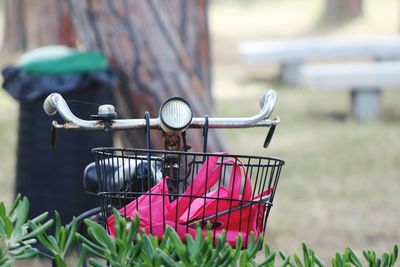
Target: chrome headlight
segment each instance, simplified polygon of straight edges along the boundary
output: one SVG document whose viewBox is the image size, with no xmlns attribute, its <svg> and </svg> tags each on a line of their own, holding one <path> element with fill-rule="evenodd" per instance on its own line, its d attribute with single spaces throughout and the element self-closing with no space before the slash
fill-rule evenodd
<svg viewBox="0 0 400 267">
<path fill-rule="evenodd" d="M 162 129 L 166 132 L 178 131 L 179 132 L 184 131 L 190 124 L 192 120 L 193 114 L 189 103 L 185 99 L 178 97 L 169 98 L 161 107 L 159 114 Z"/>
</svg>

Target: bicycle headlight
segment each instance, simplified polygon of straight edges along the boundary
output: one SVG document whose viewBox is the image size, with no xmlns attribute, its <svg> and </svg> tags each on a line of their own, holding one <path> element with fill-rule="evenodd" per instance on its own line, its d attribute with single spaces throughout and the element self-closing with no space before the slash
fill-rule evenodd
<svg viewBox="0 0 400 267">
<path fill-rule="evenodd" d="M 178 97 L 171 97 L 161 106 L 159 114 L 162 128 L 166 132 L 179 131 L 177 132 L 183 131 L 189 126 L 192 120 L 193 114 L 189 103 L 185 99 Z"/>
</svg>

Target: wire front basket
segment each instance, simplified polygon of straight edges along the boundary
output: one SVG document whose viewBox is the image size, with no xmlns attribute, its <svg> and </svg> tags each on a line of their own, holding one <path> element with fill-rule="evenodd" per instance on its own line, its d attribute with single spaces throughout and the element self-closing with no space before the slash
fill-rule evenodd
<svg viewBox="0 0 400 267">
<path fill-rule="evenodd" d="M 95 156 L 96 167 L 99 186 L 98 195 L 101 201 L 101 215 L 104 225 L 111 235 L 115 235 L 113 212 L 113 208 L 118 209 L 120 214 L 130 220 L 139 215 L 140 219 L 140 227 L 150 234 L 160 237 L 168 225 L 174 228 L 182 239 L 186 239 L 186 233 L 195 236 L 195 225 L 199 225 L 204 229 L 208 228 L 212 230 L 213 239 L 225 229 L 227 233 L 227 241 L 233 245 L 238 234 L 242 235 L 244 248 L 252 232 L 258 237 L 264 234 L 269 213 L 272 205 L 281 171 L 285 161 L 276 158 L 223 154 L 178 152 L 138 149 L 116 148 L 97 148 L 92 150 Z"/>
</svg>

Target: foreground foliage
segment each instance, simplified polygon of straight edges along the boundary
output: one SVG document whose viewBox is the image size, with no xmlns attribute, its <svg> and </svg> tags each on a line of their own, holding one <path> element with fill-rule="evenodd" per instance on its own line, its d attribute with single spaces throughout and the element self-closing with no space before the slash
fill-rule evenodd
<svg viewBox="0 0 400 267">
<path fill-rule="evenodd" d="M 201 227 L 197 227 L 195 239 L 188 235 L 184 244 L 174 230 L 168 226 L 161 240 L 139 230 L 139 218 L 129 222 L 114 209 L 116 228 L 116 238 L 109 236 L 104 228 L 96 222 L 89 220 L 85 220 L 87 235 L 83 235 L 77 232 L 77 222 L 74 218 L 68 226 L 61 226 L 60 216 L 56 211 L 54 219 L 47 219 L 48 213 L 43 214 L 31 220 L 28 220 L 29 205 L 27 198 L 18 196 L 9 212 L 7 213 L 4 203 L 0 203 L 0 266 L 11 266 L 14 261 L 33 258 L 40 254 L 53 260 L 56 266 L 62 267 L 67 266 L 65 258 L 76 249 L 80 247 L 80 256 L 77 266 L 82 266 L 87 259 L 90 266 L 98 267 L 103 266 L 112 266 L 116 267 L 129 266 L 241 266 L 264 266 L 268 267 L 279 266 L 298 267 L 327 266 L 315 253 L 303 243 L 301 255 L 294 254 L 290 257 L 282 251 L 275 251 L 265 244 L 263 260 L 254 260 L 264 244 L 262 238 L 256 241 L 253 234 L 246 249 L 241 250 L 243 240 L 240 235 L 236 241 L 236 248 L 231 247 L 226 241 L 226 232 L 213 241 L 211 229 L 204 237 Z M 367 250 L 363 252 L 364 259 L 359 259 L 349 247 L 342 253 L 336 253 L 331 262 L 332 267 L 346 267 L 350 266 L 361 267 L 365 266 L 376 267 L 390 267 L 395 265 L 398 255 L 398 246 L 395 245 L 392 252 L 384 254 L 379 258 L 374 251 Z M 49 254 L 43 253 L 32 246 L 39 242 L 47 249 Z M 55 235 L 49 234 L 49 229 L 55 222 Z"/>
</svg>

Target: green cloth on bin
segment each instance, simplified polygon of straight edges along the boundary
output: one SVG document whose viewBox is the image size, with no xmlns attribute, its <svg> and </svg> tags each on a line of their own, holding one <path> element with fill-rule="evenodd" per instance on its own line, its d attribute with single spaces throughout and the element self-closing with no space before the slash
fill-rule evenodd
<svg viewBox="0 0 400 267">
<path fill-rule="evenodd" d="M 24 54 L 20 59 L 19 66 L 24 72 L 34 74 L 65 74 L 78 73 L 103 71 L 109 68 L 107 58 L 102 53 L 91 51 L 78 51 L 78 50 L 63 46 L 47 46 L 35 49 Z"/>
</svg>

